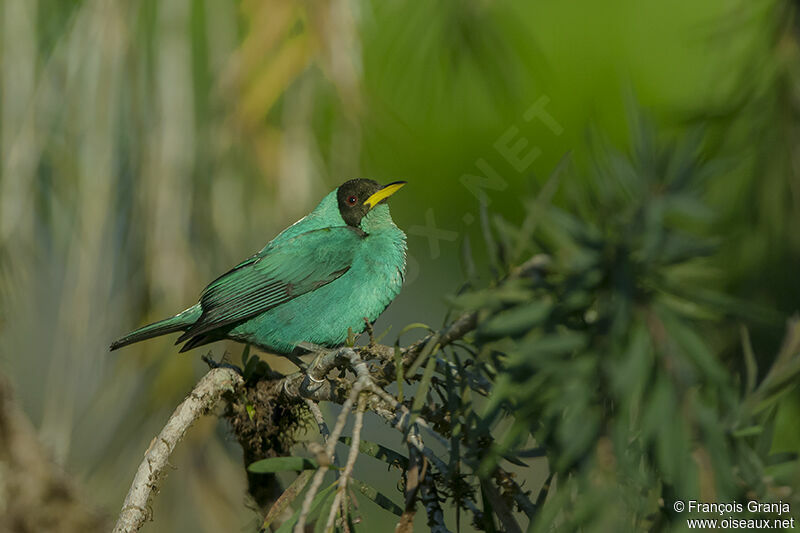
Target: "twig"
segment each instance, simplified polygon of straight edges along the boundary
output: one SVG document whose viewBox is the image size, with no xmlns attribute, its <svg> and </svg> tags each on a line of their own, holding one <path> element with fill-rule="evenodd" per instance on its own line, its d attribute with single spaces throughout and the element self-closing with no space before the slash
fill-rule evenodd
<svg viewBox="0 0 800 533">
<path fill-rule="evenodd" d="M 323 442 L 327 442 L 330 435 L 330 432 L 323 415 L 317 403 L 312 400 L 306 398 L 304 400 L 316 422 L 318 426 L 321 435 L 323 439 Z"/>
<path fill-rule="evenodd" d="M 266 533 L 267 529 L 274 520 L 283 513 L 305 487 L 311 478 L 313 470 L 304 470 L 297 477 L 275 502 L 267 514 L 261 526 L 260 533 Z"/>
<path fill-rule="evenodd" d="M 353 469 L 359 452 L 360 439 L 360 435 L 363 425 L 363 418 L 366 405 L 365 397 L 361 394 L 359 401 L 355 417 L 352 440 L 346 465 L 344 471 L 339 479 L 339 483 L 334 501 L 331 508 L 325 528 L 326 533 L 333 529 L 337 508 L 341 505 L 343 518 L 347 513 L 347 494 L 346 492 L 348 479 L 352 476 Z"/>
<path fill-rule="evenodd" d="M 428 525 L 432 533 L 450 533 L 445 524 L 442 510 L 439 501 L 439 497 L 432 476 L 429 475 L 422 479 L 420 490 L 420 497 L 422 502 L 426 509 L 426 513 L 428 517 Z"/>
<path fill-rule="evenodd" d="M 408 428 L 412 426 L 422 427 L 443 446 L 448 453 L 450 453 L 450 442 L 443 436 L 431 428 L 428 422 L 422 416 L 417 415 L 412 422 L 412 412 L 404 405 L 398 401 L 383 389 L 373 386 L 371 390 L 385 402 L 389 404 L 394 411 L 399 415 L 398 423 Z"/>
<path fill-rule="evenodd" d="M 405 507 L 400 519 L 395 528 L 395 533 L 413 533 L 413 523 L 416 512 L 416 505 L 421 479 L 425 476 L 427 463 L 418 450 L 409 444 L 409 466 L 406 470 L 405 479 Z"/>
<path fill-rule="evenodd" d="M 437 332 L 427 336 L 412 344 L 403 350 L 403 363 L 404 367 L 410 365 L 417 357 L 428 343 L 434 339 L 433 344 L 438 344 L 442 348 L 455 341 L 460 339 L 475 328 L 477 324 L 477 312 L 469 312 L 462 315 L 452 323 Z"/>
<path fill-rule="evenodd" d="M 305 530 L 305 525 L 313 500 L 321 485 L 325 474 L 329 469 L 330 465 L 333 460 L 333 445 L 337 440 L 343 428 L 353 403 L 348 400 L 343 407 L 333 431 L 332 438 L 328 441 L 328 445 L 325 450 L 325 455 L 328 462 L 320 465 L 315 473 L 310 487 L 303 501 L 299 517 L 294 529 L 294 533 L 303 533 Z"/>
<path fill-rule="evenodd" d="M 450 454 L 450 442 L 431 427 L 424 418 L 418 415 L 413 420 L 409 409 L 378 385 L 387 379 L 386 370 L 377 378 L 372 375 L 366 363 L 353 348 L 343 348 L 324 355 L 313 369 L 314 377 L 301 373 L 295 373 L 277 382 L 279 387 L 288 395 L 300 398 L 343 403 L 336 381 L 327 378 L 328 372 L 347 364 L 357 376 L 349 398 L 344 401 L 342 415 L 346 415 L 352 407 L 353 401 L 352 392 L 365 390 L 373 394 L 370 408 L 385 420 L 394 428 L 406 435 L 407 442 L 428 459 L 434 467 L 445 476 L 449 476 L 449 467 L 429 447 L 425 446 L 419 433 L 409 431 L 415 426 L 423 428 Z M 459 318 L 451 326 L 442 330 L 439 338 L 449 342 L 458 338 L 475 326 L 476 317 L 468 314 Z M 524 492 L 516 483 L 512 483 L 512 487 L 515 491 L 515 499 L 525 510 L 530 517 L 532 507 L 529 502 L 525 502 Z M 465 498 L 462 503 L 472 514 L 481 514 L 475 502 Z M 313 493 L 316 493 L 322 481 L 321 476 Z M 329 444 L 339 439 L 337 435 L 329 440 Z M 414 347 L 418 343 L 407 348 L 406 355 Z M 306 498 L 310 507 L 311 499 L 307 493 Z M 393 376 L 393 367 L 389 374 Z M 375 348 L 381 348 L 378 344 Z"/>
<path fill-rule="evenodd" d="M 356 374 L 357 378 L 349 398 L 345 402 L 340 418 L 351 410 L 354 399 L 353 394 L 357 394 L 364 390 L 372 393 L 377 401 L 373 402 L 372 409 L 393 427 L 406 435 L 406 440 L 426 457 L 438 471 L 447 476 L 449 472 L 447 465 L 429 448 L 425 446 L 420 435 L 417 431 L 409 431 L 415 427 L 422 427 L 449 451 L 449 441 L 432 429 L 422 417 L 418 416 L 412 421 L 411 414 L 407 407 L 402 404 L 375 383 L 364 360 L 352 348 L 346 348 L 331 354 L 328 362 L 323 358 L 317 366 L 318 369 L 323 363 L 335 365 L 337 361 L 345 360 L 350 363 L 350 367 Z M 468 509 L 475 514 L 480 512 L 475 503 L 465 498 L 463 502 Z M 334 428 L 334 434 L 329 442 L 329 447 L 338 440 L 339 436 Z M 312 497 L 307 494 L 306 499 L 310 508 Z M 324 370 L 325 374 L 318 374 L 322 379 L 330 370 Z M 304 392 L 301 388 L 298 392 L 302 398 Z M 321 476 L 318 483 L 322 483 Z M 326 382 L 319 386 L 324 386 Z"/>
<path fill-rule="evenodd" d="M 148 504 L 168 463 L 169 457 L 192 423 L 203 414 L 214 408 L 224 392 L 232 392 L 243 383 L 242 376 L 229 368 L 221 367 L 210 370 L 198 383 L 189 395 L 176 409 L 159 434 L 151 443 L 136 473 L 113 531 L 115 533 L 130 533 L 138 531 L 151 516 Z"/>
<path fill-rule="evenodd" d="M 312 481 L 312 483 L 305 497 L 297 523 L 294 529 L 295 533 L 303 533 L 308 514 L 310 510 L 314 497 L 319 489 L 325 474 L 328 470 L 334 456 L 335 446 L 344 428 L 349 413 L 352 409 L 353 404 L 360 393 L 369 383 L 366 378 L 362 375 L 356 381 L 349 397 L 344 403 L 340 414 L 326 447 L 326 453 L 329 463 L 320 465 Z M 351 349 L 346 349 L 339 352 L 344 354 L 347 357 L 356 361 L 355 368 L 360 360 L 355 352 Z M 367 367 L 362 361 L 363 369 Z M 368 368 L 365 375 L 369 375 Z M 363 373 L 361 367 L 357 368 Z"/>
<path fill-rule="evenodd" d="M 424 455 L 442 475 L 449 476 L 449 468 L 431 449 L 424 444 L 418 432 L 414 431 L 409 431 L 408 424 L 409 417 L 406 416 L 380 406 L 376 406 L 373 411 L 383 418 L 393 427 L 407 436 L 406 441 Z M 475 503 L 467 498 L 463 498 L 463 504 L 474 514 L 479 514 L 480 511 Z M 412 425 L 419 425 L 422 419 L 418 418 Z"/>
<path fill-rule="evenodd" d="M 285 393 L 294 393 L 301 398 L 316 397 L 320 389 L 324 389 L 326 395 L 333 395 L 334 388 L 330 380 L 324 379 L 330 370 L 343 362 L 347 362 L 356 375 L 356 379 L 350 394 L 343 404 L 343 408 L 328 444 L 327 451 L 328 457 L 333 457 L 333 447 L 339 436 L 357 395 L 363 391 L 372 393 L 373 397 L 371 408 L 394 428 L 406 435 L 406 441 L 426 457 L 438 471 L 447 476 L 449 472 L 448 466 L 429 448 L 425 446 L 418 431 L 410 431 L 414 428 L 423 427 L 444 446 L 449 450 L 449 442 L 431 428 L 423 418 L 418 416 L 413 421 L 409 409 L 376 384 L 365 361 L 351 348 L 345 348 L 326 355 L 319 361 L 314 370 L 317 375 L 312 377 L 316 385 L 315 389 L 309 389 L 307 376 L 303 377 L 303 384 L 297 384 L 298 377 L 290 376 L 284 378 L 282 387 Z M 305 515 L 309 512 L 314 496 L 318 490 L 328 466 L 323 464 L 317 471 L 311 487 L 306 495 L 300 517 L 294 532 L 301 533 L 300 526 L 305 526 Z M 462 502 L 473 514 L 480 513 L 477 504 L 466 498 Z"/>
</svg>

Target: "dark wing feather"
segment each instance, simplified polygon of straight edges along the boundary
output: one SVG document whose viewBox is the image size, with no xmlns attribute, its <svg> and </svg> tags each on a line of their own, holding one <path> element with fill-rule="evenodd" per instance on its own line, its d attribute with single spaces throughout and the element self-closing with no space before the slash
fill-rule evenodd
<svg viewBox="0 0 800 533">
<path fill-rule="evenodd" d="M 246 260 L 210 284 L 201 295 L 200 301 L 203 312 L 199 319 L 178 339 L 179 343 L 208 332 L 255 316 L 333 281 L 344 274 L 350 267 L 359 242 L 365 235 L 357 229 L 347 226 L 311 230 L 286 240 L 271 244 L 258 254 Z"/>
</svg>

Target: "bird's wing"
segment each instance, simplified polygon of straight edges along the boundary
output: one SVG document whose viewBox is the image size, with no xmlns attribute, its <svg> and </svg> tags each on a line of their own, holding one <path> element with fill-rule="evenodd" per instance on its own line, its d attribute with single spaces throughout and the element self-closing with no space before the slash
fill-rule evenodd
<svg viewBox="0 0 800 533">
<path fill-rule="evenodd" d="M 284 241 L 269 245 L 262 251 L 237 266 L 211 283 L 203 292 L 200 299 L 203 314 L 177 341 L 181 342 L 216 329 L 255 316 L 333 281 L 344 274 L 351 266 L 359 242 L 366 235 L 355 227 L 342 226 L 308 231 Z"/>
</svg>

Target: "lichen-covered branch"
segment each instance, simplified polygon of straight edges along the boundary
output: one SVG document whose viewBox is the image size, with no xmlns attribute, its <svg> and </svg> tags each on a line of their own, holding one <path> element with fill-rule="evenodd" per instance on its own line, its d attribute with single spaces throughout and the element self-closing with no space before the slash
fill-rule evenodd
<svg viewBox="0 0 800 533">
<path fill-rule="evenodd" d="M 148 503 L 165 471 L 169 457 L 192 423 L 202 415 L 215 407 L 223 394 L 232 392 L 244 382 L 241 377 L 235 370 L 228 368 L 215 368 L 208 372 L 200 381 L 185 400 L 179 405 L 157 437 L 153 439 L 135 475 L 133 482 L 124 502 L 123 507 L 113 531 L 115 533 L 132 533 L 138 531 L 151 516 Z"/>
<path fill-rule="evenodd" d="M 341 507 L 343 517 L 347 512 L 347 484 L 352 475 L 359 451 L 360 440 L 361 431 L 363 427 L 363 419 L 366 403 L 363 395 L 359 397 L 359 401 L 355 417 L 352 440 L 346 465 L 339 480 L 336 496 L 330 510 L 325 529 L 325 531 L 332 531 L 338 509 Z"/>
<path fill-rule="evenodd" d="M 309 399 L 305 399 L 305 402 L 316 422 L 318 426 L 320 434 L 324 442 L 326 442 L 330 436 L 330 431 L 324 419 L 324 417 L 317 403 Z"/>
<path fill-rule="evenodd" d="M 340 414 L 325 448 L 326 462 L 320 465 L 315 474 L 310 487 L 303 502 L 298 521 L 294 529 L 295 533 L 302 533 L 314 498 L 319 489 L 325 474 L 329 469 L 334 457 L 335 446 L 343 430 L 350 412 L 361 391 L 369 384 L 364 376 L 360 376 L 353 385 L 351 394 L 344 403 Z M 350 351 L 356 359 L 357 355 L 351 350 L 343 350 L 342 353 L 346 356 L 350 356 Z"/>
</svg>

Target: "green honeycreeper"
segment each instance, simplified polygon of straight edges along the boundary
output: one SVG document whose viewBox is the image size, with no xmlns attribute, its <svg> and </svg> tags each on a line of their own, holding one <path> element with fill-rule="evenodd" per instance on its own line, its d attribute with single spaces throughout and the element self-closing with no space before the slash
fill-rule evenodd
<svg viewBox="0 0 800 533">
<path fill-rule="evenodd" d="M 356 334 L 365 329 L 364 319 L 374 322 L 400 291 L 404 279 L 406 263 L 406 234 L 393 223 L 386 200 L 406 183 L 394 182 L 384 186 L 367 179 L 354 179 L 346 182 L 327 195 L 312 212 L 281 232 L 261 250 L 209 284 L 201 294 L 199 303 L 174 316 L 137 329 L 111 344 L 111 350 L 150 338 L 174 332 L 183 332 L 175 344 L 184 343 L 181 352 L 222 339 L 231 339 L 256 346 L 272 353 L 290 354 L 301 342 L 332 347 L 344 344 L 350 328 Z"/>
</svg>

